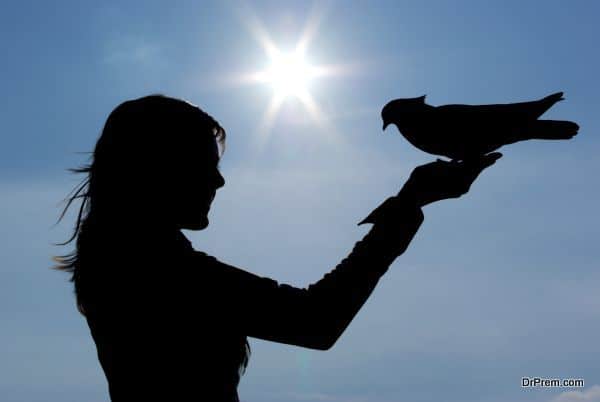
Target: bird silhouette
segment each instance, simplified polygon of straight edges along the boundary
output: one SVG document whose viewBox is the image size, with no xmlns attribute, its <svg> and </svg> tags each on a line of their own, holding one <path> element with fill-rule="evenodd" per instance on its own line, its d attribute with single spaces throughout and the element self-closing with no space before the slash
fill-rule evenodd
<svg viewBox="0 0 600 402">
<path fill-rule="evenodd" d="M 425 103 L 425 95 L 413 98 L 395 99 L 386 104 L 382 110 L 383 130 L 391 123 L 396 125 L 402 135 L 414 146 L 428 153 L 445 156 L 453 160 L 463 160 L 489 153 L 505 145 L 521 141 L 533 139 L 560 140 L 569 139 L 576 135 L 579 127 L 576 123 L 570 121 L 548 120 L 538 120 L 538 118 L 558 101 L 563 100 L 563 92 L 558 92 L 535 101 L 503 104 L 469 105 L 463 104 L 452 104 L 437 106 L 432 106 Z"/>
</svg>

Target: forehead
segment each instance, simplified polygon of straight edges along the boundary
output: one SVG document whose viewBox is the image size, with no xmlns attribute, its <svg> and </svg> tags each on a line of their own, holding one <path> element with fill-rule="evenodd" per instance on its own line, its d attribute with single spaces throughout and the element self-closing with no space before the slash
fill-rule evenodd
<svg viewBox="0 0 600 402">
<path fill-rule="evenodd" d="M 190 107 L 186 110 L 185 117 L 180 121 L 181 125 L 181 132 L 184 138 L 183 145 L 183 153 L 194 159 L 199 159 L 213 163 L 217 163 L 220 157 L 220 151 L 218 142 L 213 131 L 214 122 L 207 119 L 206 114 L 194 105 L 188 102 Z"/>
<path fill-rule="evenodd" d="M 210 148 L 209 156 L 211 161 L 215 163 L 218 163 L 220 158 L 218 145 L 216 140 L 217 139 L 213 137 L 212 141 L 212 145 Z"/>
<path fill-rule="evenodd" d="M 190 159 L 194 159 L 200 162 L 204 162 L 212 164 L 217 164 L 220 158 L 218 145 L 216 140 L 213 136 L 209 136 L 204 133 L 196 133 L 196 137 L 188 147 L 184 151 Z"/>
</svg>

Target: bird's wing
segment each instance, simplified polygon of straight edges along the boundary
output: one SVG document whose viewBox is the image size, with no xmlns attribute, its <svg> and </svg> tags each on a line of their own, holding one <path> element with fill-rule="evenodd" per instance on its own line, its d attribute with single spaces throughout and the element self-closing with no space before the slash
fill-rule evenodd
<svg viewBox="0 0 600 402">
<path fill-rule="evenodd" d="M 495 107 L 490 108 L 485 105 L 480 106 L 464 105 L 445 105 L 437 107 L 431 118 L 425 121 L 425 132 L 437 133 L 432 140 L 425 144 L 430 151 L 435 149 L 442 152 L 431 152 L 436 154 L 443 154 L 453 159 L 462 159 L 469 155 L 480 154 L 490 152 L 498 148 L 505 143 L 505 137 L 514 131 L 516 127 L 522 126 L 524 122 L 520 117 L 516 118 L 509 108 L 496 109 Z"/>
<path fill-rule="evenodd" d="M 509 121 L 513 124 L 517 122 L 521 122 L 534 120 L 538 118 L 546 111 L 557 102 L 563 99 L 561 91 L 535 101 L 498 104 L 470 105 L 464 104 L 452 104 L 439 106 L 436 108 L 441 115 L 447 114 L 461 120 L 467 118 L 470 120 L 494 122 Z"/>
</svg>

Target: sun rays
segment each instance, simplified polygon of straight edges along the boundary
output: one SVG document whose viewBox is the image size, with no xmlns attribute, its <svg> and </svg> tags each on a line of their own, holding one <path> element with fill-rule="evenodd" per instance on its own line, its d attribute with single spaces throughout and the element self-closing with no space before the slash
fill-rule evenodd
<svg viewBox="0 0 600 402">
<path fill-rule="evenodd" d="M 330 139 L 337 141 L 334 128 L 329 123 L 324 112 L 311 93 L 311 87 L 318 84 L 319 79 L 329 76 L 336 76 L 343 72 L 343 66 L 313 64 L 309 56 L 309 45 L 317 33 L 318 27 L 323 14 L 323 9 L 315 8 L 306 22 L 303 30 L 295 46 L 290 49 L 283 49 L 277 46 L 263 25 L 250 10 L 246 9 L 241 13 L 243 21 L 248 27 L 252 35 L 257 41 L 267 57 L 266 67 L 260 71 L 242 74 L 237 81 L 249 84 L 259 84 L 271 86 L 273 92 L 259 124 L 259 142 L 264 144 L 271 134 L 271 129 L 284 103 L 290 101 L 297 101 L 302 105 L 302 109 L 317 126 L 327 133 Z"/>
<path fill-rule="evenodd" d="M 304 56 L 304 55 L 298 48 L 289 53 L 284 53 L 277 49 L 274 50 L 270 56 L 271 65 L 267 70 L 259 74 L 259 80 L 269 84 L 273 87 L 275 97 L 284 99 L 291 96 L 294 96 L 301 99 L 308 95 L 308 86 L 309 82 L 316 74 L 316 69 L 311 66 Z"/>
</svg>

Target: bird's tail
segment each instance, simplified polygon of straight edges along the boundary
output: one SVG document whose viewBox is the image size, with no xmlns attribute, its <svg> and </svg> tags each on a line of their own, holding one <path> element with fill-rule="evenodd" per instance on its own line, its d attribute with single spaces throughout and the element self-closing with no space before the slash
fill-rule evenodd
<svg viewBox="0 0 600 402">
<path fill-rule="evenodd" d="M 525 127 L 524 131 L 520 135 L 520 140 L 535 139 L 560 140 L 573 138 L 578 132 L 579 126 L 575 123 L 570 121 L 550 120 L 536 120 Z"/>
<path fill-rule="evenodd" d="M 563 93 L 564 92 L 559 92 L 552 94 L 542 99 L 542 102 L 547 103 L 551 105 L 559 101 L 564 100 Z"/>
</svg>

